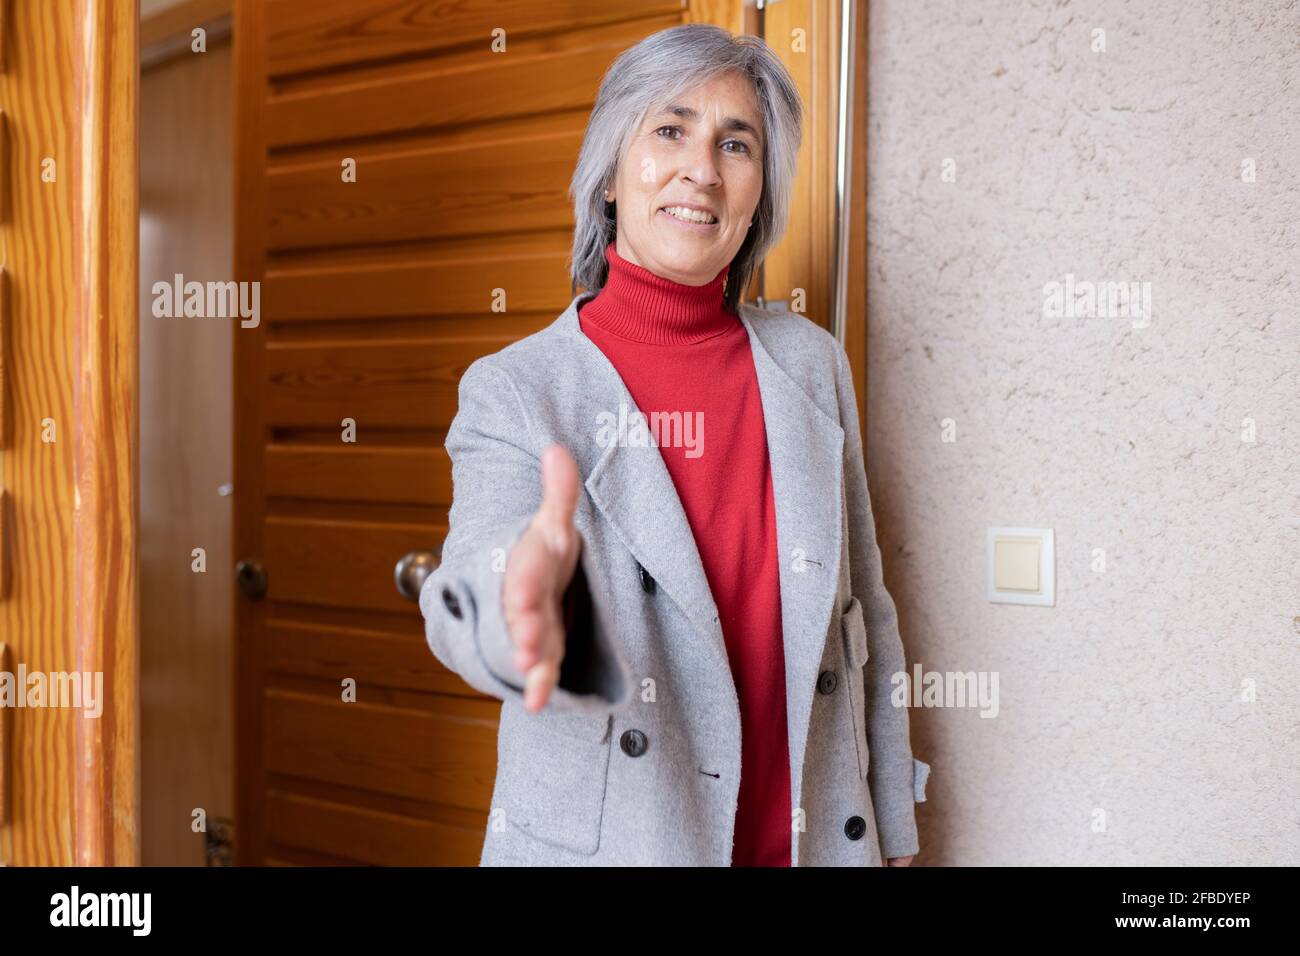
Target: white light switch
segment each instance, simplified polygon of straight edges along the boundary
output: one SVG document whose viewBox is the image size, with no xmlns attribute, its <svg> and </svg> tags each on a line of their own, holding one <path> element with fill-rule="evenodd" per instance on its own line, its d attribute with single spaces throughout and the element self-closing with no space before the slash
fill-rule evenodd
<svg viewBox="0 0 1300 956">
<path fill-rule="evenodd" d="M 992 602 L 1054 606 L 1054 529 L 1012 528 L 988 528 L 987 551 L 987 584 L 988 600 Z"/>
<path fill-rule="evenodd" d="M 994 548 L 995 586 L 1000 590 L 1007 590 L 1036 592 L 1039 588 L 1040 541 L 1036 538 L 1000 537 L 995 540 Z"/>
</svg>

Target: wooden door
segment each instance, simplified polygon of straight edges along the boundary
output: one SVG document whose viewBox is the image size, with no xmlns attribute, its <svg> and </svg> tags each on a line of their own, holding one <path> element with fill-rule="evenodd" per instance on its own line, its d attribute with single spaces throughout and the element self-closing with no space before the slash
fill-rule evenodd
<svg viewBox="0 0 1300 956">
<path fill-rule="evenodd" d="M 426 646 L 418 608 L 394 588 L 394 565 L 408 552 L 438 549 L 451 499 L 450 468 L 442 444 L 454 412 L 458 379 L 470 362 L 552 322 L 569 300 L 566 264 L 572 221 L 565 193 L 595 89 L 612 58 L 639 38 L 683 20 L 678 0 L 465 3 L 442 8 L 413 0 L 261 0 L 236 5 L 237 267 L 241 279 L 262 281 L 263 318 L 258 328 L 236 329 L 236 555 L 265 573 L 264 599 L 239 598 L 237 859 L 244 863 L 474 864 L 478 861 L 494 776 L 499 702 L 476 693 L 440 666 Z M 495 289 L 505 289 L 509 309 L 493 312 Z M 492 53 L 493 30 L 503 30 L 506 53 Z M 343 699 L 347 680 L 355 681 L 355 703 Z"/>
<path fill-rule="evenodd" d="M 234 818 L 233 609 L 229 603 L 232 498 L 224 494 L 232 481 L 230 404 L 234 319 L 153 316 L 155 282 L 173 283 L 176 273 L 198 282 L 232 278 L 231 51 L 228 7 L 222 16 L 222 0 L 190 0 L 147 17 L 141 22 L 140 157 L 140 368 L 141 658 L 142 865 L 195 866 L 222 859 L 223 820 Z M 204 53 L 193 51 L 190 32 L 200 25 L 205 31 Z M 205 814 L 201 833 L 184 824 L 198 808 Z M 204 572 L 195 574 L 193 548 L 203 548 Z"/>
<path fill-rule="evenodd" d="M 68 1 L 0 4 L 0 255 L 4 269 L 0 303 L 0 671 L 23 693 L 33 686 L 16 680 L 21 673 L 60 680 L 73 694 L 0 706 L 0 863 L 11 865 L 120 865 L 138 862 L 138 680 L 136 470 L 136 168 L 137 10 L 134 2 Z"/>
<path fill-rule="evenodd" d="M 571 299 L 566 266 L 573 222 L 566 192 L 598 82 L 617 54 L 650 33 L 691 19 L 742 28 L 740 0 L 489 0 L 439 6 L 419 0 L 236 0 L 236 267 L 240 279 L 261 281 L 261 324 L 235 330 L 235 546 L 246 594 L 238 599 L 237 859 L 242 863 L 475 864 L 480 851 L 494 776 L 499 701 L 478 694 L 440 666 L 426 646 L 418 608 L 394 588 L 394 566 L 407 553 L 438 550 L 452 492 L 443 438 L 456 410 L 457 382 L 470 362 L 552 322 Z"/>
</svg>

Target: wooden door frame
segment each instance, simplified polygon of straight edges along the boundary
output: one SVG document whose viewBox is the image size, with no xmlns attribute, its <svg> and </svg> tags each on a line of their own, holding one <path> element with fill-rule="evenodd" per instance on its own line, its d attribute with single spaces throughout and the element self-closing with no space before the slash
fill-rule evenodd
<svg viewBox="0 0 1300 956">
<path fill-rule="evenodd" d="M 5 4 L 0 23 L 0 61 L 6 95 L 1 228 L 7 261 L 4 349 L 21 342 L 25 354 L 8 356 L 0 408 L 9 428 L 0 429 L 0 454 L 15 457 L 14 483 L 6 489 L 6 589 L 0 595 L 0 623 L 5 626 L 10 662 L 39 672 L 103 674 L 102 712 L 96 717 L 19 711 L 8 718 L 7 784 L 10 812 L 0 833 L 0 851 L 9 865 L 135 865 L 139 862 L 138 319 L 138 0 L 71 0 L 66 4 Z M 50 125 L 32 114 L 61 115 L 60 125 Z M 51 441 L 44 418 L 54 422 Z"/>
<path fill-rule="evenodd" d="M 847 261 L 846 305 L 840 337 L 849 359 L 858 407 L 864 459 L 867 453 L 867 410 L 868 307 L 867 288 L 869 280 L 867 240 L 867 30 L 868 0 L 855 0 L 856 15 L 851 35 L 853 66 L 852 75 L 848 78 L 852 101 L 848 127 L 849 141 L 847 187 L 848 244 Z"/>
<path fill-rule="evenodd" d="M 77 721 L 74 767 L 74 841 L 76 866 L 137 865 L 140 857 L 138 483 L 138 226 L 138 0 L 81 0 L 78 40 L 81 102 L 80 178 L 77 202 L 75 266 L 81 269 L 74 352 L 75 486 L 73 593 L 77 670 L 103 672 L 106 698 L 102 718 Z"/>
</svg>

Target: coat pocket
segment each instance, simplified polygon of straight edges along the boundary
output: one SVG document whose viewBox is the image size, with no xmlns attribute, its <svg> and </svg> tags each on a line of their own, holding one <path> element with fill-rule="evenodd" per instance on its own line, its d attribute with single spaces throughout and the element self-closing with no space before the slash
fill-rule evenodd
<svg viewBox="0 0 1300 956">
<path fill-rule="evenodd" d="M 868 647 L 866 627 L 860 600 L 852 596 L 848 605 L 842 613 L 841 624 L 853 734 L 857 755 L 860 778 L 865 778 L 869 767 L 869 749 L 866 728 L 866 700 L 864 668 L 868 660 Z"/>
<path fill-rule="evenodd" d="M 498 773 L 494 802 L 509 826 L 541 842 L 592 856 L 598 849 L 604 805 L 610 749 L 611 714 L 528 713 L 519 705 L 502 708 Z"/>
</svg>

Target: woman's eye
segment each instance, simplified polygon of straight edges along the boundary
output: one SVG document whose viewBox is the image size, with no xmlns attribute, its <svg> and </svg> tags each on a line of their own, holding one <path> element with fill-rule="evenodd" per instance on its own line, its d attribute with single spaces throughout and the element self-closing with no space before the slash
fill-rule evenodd
<svg viewBox="0 0 1300 956">
<path fill-rule="evenodd" d="M 750 153 L 750 148 L 745 142 L 738 140 L 728 140 L 722 144 L 725 151 L 742 155 Z M 659 127 L 655 132 L 662 138 L 674 140 L 679 139 L 682 132 L 681 126 L 670 126 Z M 732 149 L 727 147 L 737 147 Z"/>
</svg>

